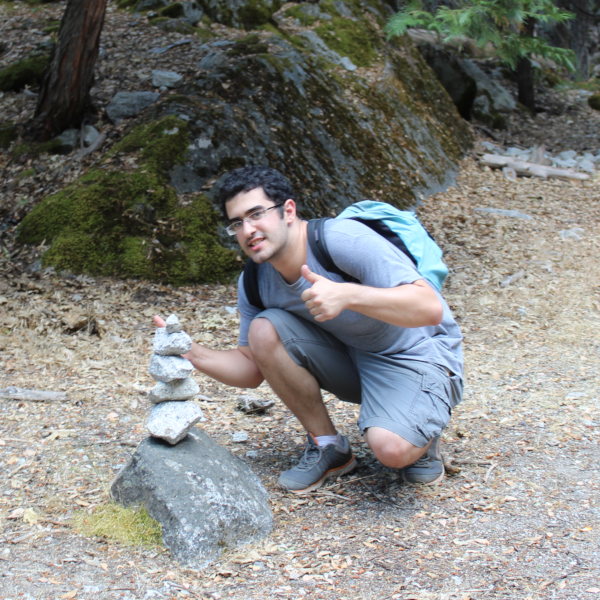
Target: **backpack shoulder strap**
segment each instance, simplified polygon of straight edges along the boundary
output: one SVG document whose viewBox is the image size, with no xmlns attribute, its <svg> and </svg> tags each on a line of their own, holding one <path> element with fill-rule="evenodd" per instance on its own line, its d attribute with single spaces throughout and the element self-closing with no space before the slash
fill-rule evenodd
<svg viewBox="0 0 600 600">
<path fill-rule="evenodd" d="M 417 261 L 406 245 L 401 236 L 394 232 L 384 221 L 375 219 L 364 219 L 358 216 L 350 217 L 351 218 L 366 225 L 381 236 L 386 239 L 404 253 L 411 261 L 417 267 Z"/>
<path fill-rule="evenodd" d="M 247 260 L 244 267 L 243 274 L 243 284 L 245 293 L 250 304 L 261 310 L 266 309 L 261 299 L 258 285 L 259 269 L 259 265 L 251 260 Z"/>
<path fill-rule="evenodd" d="M 347 281 L 357 282 L 358 280 L 340 269 L 334 262 L 328 249 L 324 232 L 325 228 L 325 223 L 330 217 L 313 219 L 308 222 L 308 228 L 307 232 L 308 242 L 315 257 L 321 266 L 326 270 L 337 274 Z"/>
</svg>

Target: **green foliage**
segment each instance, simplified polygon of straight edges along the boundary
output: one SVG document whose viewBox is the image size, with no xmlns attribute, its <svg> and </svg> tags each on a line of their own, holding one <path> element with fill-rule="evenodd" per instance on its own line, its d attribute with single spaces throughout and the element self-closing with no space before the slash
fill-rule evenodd
<svg viewBox="0 0 600 600">
<path fill-rule="evenodd" d="M 407 29 L 417 27 L 434 31 L 445 41 L 460 41 L 470 37 L 479 48 L 489 47 L 493 48 L 498 58 L 512 69 L 515 69 L 519 59 L 537 56 L 549 59 L 570 70 L 574 70 L 574 53 L 570 50 L 552 46 L 543 40 L 528 33 L 527 26 L 533 22 L 548 24 L 562 23 L 574 17 L 572 13 L 560 9 L 550 0 L 460 0 L 458 9 L 440 5 L 434 14 L 423 9 L 423 3 L 419 0 L 412 0 L 405 9 L 396 14 L 388 23 L 386 30 L 389 36 L 403 35 Z"/>
<path fill-rule="evenodd" d="M 73 527 L 83 535 L 97 537 L 112 540 L 124 545 L 131 546 L 158 547 L 162 545 L 162 525 L 150 516 L 145 508 L 126 508 L 112 502 L 97 507 L 91 512 L 87 511 L 76 514 L 72 521 Z"/>
<path fill-rule="evenodd" d="M 38 85 L 41 81 L 48 67 L 50 58 L 48 54 L 34 54 L 6 67 L 0 71 L 0 91 L 18 91 L 29 85 Z"/>
</svg>

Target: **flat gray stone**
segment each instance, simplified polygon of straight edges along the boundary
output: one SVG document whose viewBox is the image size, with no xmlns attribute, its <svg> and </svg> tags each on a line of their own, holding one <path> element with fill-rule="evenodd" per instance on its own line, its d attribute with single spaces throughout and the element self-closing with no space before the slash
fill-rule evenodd
<svg viewBox="0 0 600 600">
<path fill-rule="evenodd" d="M 203 432 L 197 429 L 174 447 L 160 440 L 148 438 L 140 444 L 125 467 L 118 474 L 111 487 L 112 498 L 125 506 L 144 505 L 151 516 L 162 524 L 164 543 L 178 562 L 187 567 L 199 569 L 218 557 L 225 548 L 229 550 L 250 543 L 255 543 L 269 534 L 272 528 L 272 520 L 267 493 L 258 478 L 243 461 L 215 443 Z"/>
<path fill-rule="evenodd" d="M 117 92 L 106 107 L 106 113 L 110 120 L 116 124 L 124 119 L 138 115 L 143 110 L 158 100 L 161 94 L 147 91 L 137 91 L 135 92 Z"/>
<path fill-rule="evenodd" d="M 153 344 L 153 350 L 155 354 L 162 355 L 180 355 L 189 352 L 192 346 L 192 341 L 189 335 L 182 331 L 174 333 L 169 333 L 164 326 L 156 329 Z"/>
<path fill-rule="evenodd" d="M 159 87 L 173 88 L 177 86 L 183 80 L 183 76 L 177 72 L 165 70 L 152 70 L 152 83 L 155 87 Z"/>
<path fill-rule="evenodd" d="M 150 413 L 146 422 L 146 427 L 151 436 L 165 440 L 171 445 L 175 445 L 187 436 L 190 430 L 203 416 L 201 408 L 194 401 L 167 401 L 155 405 L 151 408 Z"/>
<path fill-rule="evenodd" d="M 191 375 L 194 369 L 192 363 L 187 359 L 177 356 L 164 356 L 153 354 L 150 362 L 149 371 L 152 376 L 156 381 L 169 382 L 178 379 L 184 379 Z"/>
<path fill-rule="evenodd" d="M 198 395 L 200 389 L 198 383 L 190 376 L 185 379 L 180 379 L 169 382 L 157 382 L 148 395 L 149 400 L 155 404 L 167 401 L 179 401 L 191 399 Z"/>
</svg>

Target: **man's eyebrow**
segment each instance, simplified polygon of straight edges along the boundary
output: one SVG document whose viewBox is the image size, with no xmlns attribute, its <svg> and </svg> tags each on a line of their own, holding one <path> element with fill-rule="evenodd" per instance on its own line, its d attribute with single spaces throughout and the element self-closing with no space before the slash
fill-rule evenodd
<svg viewBox="0 0 600 600">
<path fill-rule="evenodd" d="M 243 215 L 244 217 L 258 210 L 262 210 L 266 208 L 265 206 L 261 205 L 256 205 L 256 206 L 249 208 Z M 242 219 L 241 215 L 240 217 L 234 217 L 228 220 L 231 222 L 238 221 Z"/>
</svg>

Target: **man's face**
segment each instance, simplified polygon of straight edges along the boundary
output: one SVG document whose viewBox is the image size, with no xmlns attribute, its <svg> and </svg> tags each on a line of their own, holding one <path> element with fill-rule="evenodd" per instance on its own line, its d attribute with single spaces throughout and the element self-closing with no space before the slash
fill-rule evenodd
<svg viewBox="0 0 600 600">
<path fill-rule="evenodd" d="M 230 223 L 243 220 L 236 234 L 237 241 L 245 254 L 258 264 L 275 258 L 287 243 L 289 216 L 286 209 L 282 218 L 279 208 L 273 208 L 276 204 L 266 196 L 262 188 L 256 188 L 248 192 L 241 192 L 226 202 L 226 211 Z M 269 209 L 261 215 L 256 211 L 263 211 Z M 251 218 L 251 216 L 260 216 L 260 218 Z"/>
</svg>

